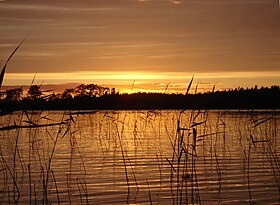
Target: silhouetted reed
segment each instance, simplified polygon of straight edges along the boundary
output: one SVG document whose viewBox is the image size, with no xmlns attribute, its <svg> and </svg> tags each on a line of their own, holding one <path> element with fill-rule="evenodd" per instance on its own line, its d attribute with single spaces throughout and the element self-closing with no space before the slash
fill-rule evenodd
<svg viewBox="0 0 280 205">
<path fill-rule="evenodd" d="M 0 173 L 2 185 L 0 195 L 1 200 L 8 203 L 48 204 L 52 203 L 63 204 L 68 203 L 91 204 L 95 202 L 95 197 L 93 176 L 95 171 L 95 166 L 102 166 L 98 160 L 109 160 L 113 170 L 118 170 L 117 178 L 113 178 L 116 184 L 119 180 L 125 184 L 111 185 L 119 188 L 128 203 L 170 204 L 206 204 L 210 201 L 219 204 L 233 195 L 225 191 L 231 183 L 240 183 L 244 180 L 245 186 L 240 187 L 241 201 L 255 203 L 259 198 L 256 191 L 258 180 L 258 173 L 264 170 L 271 174 L 270 178 L 277 188 L 278 194 L 280 169 L 278 157 L 279 153 L 278 142 L 279 134 L 278 130 L 279 114 L 236 111 L 182 110 L 184 111 L 157 111 L 77 112 L 17 112 L 1 117 L 1 140 L 10 146 L 0 146 Z M 241 173 L 235 176 L 236 170 L 243 171 L 243 178 Z M 58 167 L 60 158 L 64 160 L 60 162 L 63 169 Z M 111 177 L 105 173 L 101 177 Z M 67 141 L 68 150 L 64 147 Z M 141 157 L 148 158 L 145 162 Z M 149 174 L 142 175 L 146 170 Z M 98 159 L 98 152 L 102 157 Z"/>
</svg>

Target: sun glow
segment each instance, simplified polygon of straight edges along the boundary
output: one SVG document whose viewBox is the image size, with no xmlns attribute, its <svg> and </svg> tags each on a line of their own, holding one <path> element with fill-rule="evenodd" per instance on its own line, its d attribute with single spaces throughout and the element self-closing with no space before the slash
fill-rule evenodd
<svg viewBox="0 0 280 205">
<path fill-rule="evenodd" d="M 56 80 L 56 83 L 67 80 L 69 82 L 73 82 L 73 80 L 82 81 L 84 80 L 89 81 L 89 80 L 94 81 L 128 81 L 139 80 L 144 81 L 155 80 L 186 79 L 190 74 L 184 74 L 175 72 L 157 73 L 158 72 L 151 73 L 153 72 L 100 72 L 84 72 L 62 73 L 36 73 L 36 79 L 40 79 L 48 81 L 52 81 Z M 16 79 L 19 80 L 17 84 L 26 80 L 31 81 L 35 75 L 31 73 L 7 73 L 6 84 L 12 84 L 11 82 Z"/>
<path fill-rule="evenodd" d="M 105 72 L 99 71 L 91 72 L 83 71 L 85 72 L 61 73 L 37 73 L 35 79 L 34 84 L 43 85 L 51 84 L 82 83 L 87 84 L 92 83 L 105 86 L 110 88 L 114 87 L 122 93 L 143 92 L 179 93 L 184 93 L 193 74 L 194 73 L 176 72 Z M 225 89 L 239 87 L 252 87 L 256 84 L 266 86 L 276 85 L 279 84 L 280 72 L 225 72 L 223 73 L 200 73 L 194 74 L 194 84 L 199 84 L 199 88 L 201 92 L 212 90 L 212 89 L 215 84 L 216 89 Z M 25 85 L 30 85 L 34 77 L 34 73 L 7 73 L 4 80 L 4 85 L 16 86 Z"/>
</svg>

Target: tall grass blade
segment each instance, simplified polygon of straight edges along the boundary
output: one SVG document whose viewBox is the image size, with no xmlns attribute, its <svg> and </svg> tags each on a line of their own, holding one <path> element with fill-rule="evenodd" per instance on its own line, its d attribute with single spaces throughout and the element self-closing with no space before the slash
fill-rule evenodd
<svg viewBox="0 0 280 205">
<path fill-rule="evenodd" d="M 37 74 L 35 72 L 35 74 L 32 80 L 31 85 L 32 86 L 35 80 Z"/>
<path fill-rule="evenodd" d="M 169 86 L 169 84 L 167 84 L 165 88 L 164 95 L 166 93 Z"/>
<path fill-rule="evenodd" d="M 212 89 L 212 93 L 216 92 L 215 91 L 215 84 Z"/>
<path fill-rule="evenodd" d="M 199 84 L 199 80 L 196 85 L 194 94 L 197 94 Z"/>
<path fill-rule="evenodd" d="M 265 119 L 255 124 L 252 128 L 254 128 L 266 122 L 267 121 L 271 120 L 273 117 L 273 116 L 270 117 Z"/>
<path fill-rule="evenodd" d="M 175 173 L 177 172 L 173 165 L 167 157 L 165 157 L 167 161 Z"/>
<path fill-rule="evenodd" d="M 201 122 L 193 122 L 191 126 L 189 127 L 192 128 L 205 123 L 208 121 L 205 120 Z"/>
<path fill-rule="evenodd" d="M 24 41 L 26 39 L 22 40 L 14 50 L 7 60 L 2 69 L 2 70 L 0 74 L 0 88 L 1 88 L 3 81 L 7 65 L 10 60 L 15 53 Z"/>
<path fill-rule="evenodd" d="M 16 125 L 16 124 L 14 125 L 2 127 L 1 126 L 0 131 L 8 130 L 21 129 L 25 128 L 29 129 L 31 128 L 46 127 L 55 126 L 59 125 L 68 124 L 65 122 L 61 122 L 57 123 L 43 124 L 36 124 L 32 125 L 34 124 L 28 125 Z"/>
<path fill-rule="evenodd" d="M 150 205 L 153 205 L 152 200 L 150 188 L 148 179 L 146 179 L 148 189 L 149 193 L 149 199 Z"/>
<path fill-rule="evenodd" d="M 187 89 L 185 95 L 187 95 L 188 94 L 192 84 L 194 77 L 194 75 L 193 75 Z"/>
<path fill-rule="evenodd" d="M 131 87 L 131 92 L 134 88 L 135 80 L 134 79 Z"/>
<path fill-rule="evenodd" d="M 197 131 L 194 127 L 193 130 L 193 146 L 192 144 L 194 152 L 196 153 L 196 145 L 197 135 Z"/>
</svg>

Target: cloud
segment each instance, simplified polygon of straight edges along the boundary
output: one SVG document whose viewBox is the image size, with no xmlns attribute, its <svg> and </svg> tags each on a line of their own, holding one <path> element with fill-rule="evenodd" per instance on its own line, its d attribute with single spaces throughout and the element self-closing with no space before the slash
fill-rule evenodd
<svg viewBox="0 0 280 205">
<path fill-rule="evenodd" d="M 181 4 L 183 2 L 180 0 L 171 0 L 169 1 L 175 4 Z"/>
<path fill-rule="evenodd" d="M 2 7 L 2 9 L 11 10 L 33 11 L 43 11 L 62 12 L 78 12 L 76 11 L 83 12 L 92 12 L 105 11 L 103 12 L 118 10 L 123 10 L 123 8 L 114 6 L 108 7 L 88 7 L 85 5 L 79 6 L 79 3 L 75 8 L 73 5 L 69 4 L 56 5 L 46 4 L 38 4 L 34 2 L 35 3 L 27 4 L 20 3 L 12 4 L 4 4 L 0 7 Z"/>
<path fill-rule="evenodd" d="M 28 72 L 38 72 L 48 70 L 49 72 L 64 71 L 86 70 L 90 71 L 105 70 L 111 71 L 118 70 L 128 71 L 133 70 L 149 70 L 166 72 L 174 70 L 180 72 L 188 71 L 192 72 L 241 71 L 247 70 L 254 71 L 271 70 L 279 70 L 280 41 L 279 10 L 275 2 L 263 0 L 149 0 L 142 2 L 135 0 L 60 0 L 24 0 L 4 1 L 0 8 L 0 33 L 1 37 L 0 44 L 0 53 L 6 57 L 21 39 L 28 35 L 27 40 L 11 65 L 10 72 L 18 72 L 22 70 Z"/>
</svg>

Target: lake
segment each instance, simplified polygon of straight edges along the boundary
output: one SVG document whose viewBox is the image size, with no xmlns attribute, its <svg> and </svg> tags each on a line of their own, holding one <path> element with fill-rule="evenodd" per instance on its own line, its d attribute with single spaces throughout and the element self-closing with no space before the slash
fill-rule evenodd
<svg viewBox="0 0 280 205">
<path fill-rule="evenodd" d="M 154 204 L 280 204 L 280 179 L 279 142 L 280 138 L 279 129 L 280 111 L 260 110 L 255 111 L 237 110 L 225 111 L 211 110 L 205 111 L 153 110 L 151 111 L 93 111 L 85 112 L 67 111 L 17 112 L 0 118 L 1 127 L 0 136 L 0 204 L 135 204 L 139 205 Z"/>
</svg>

